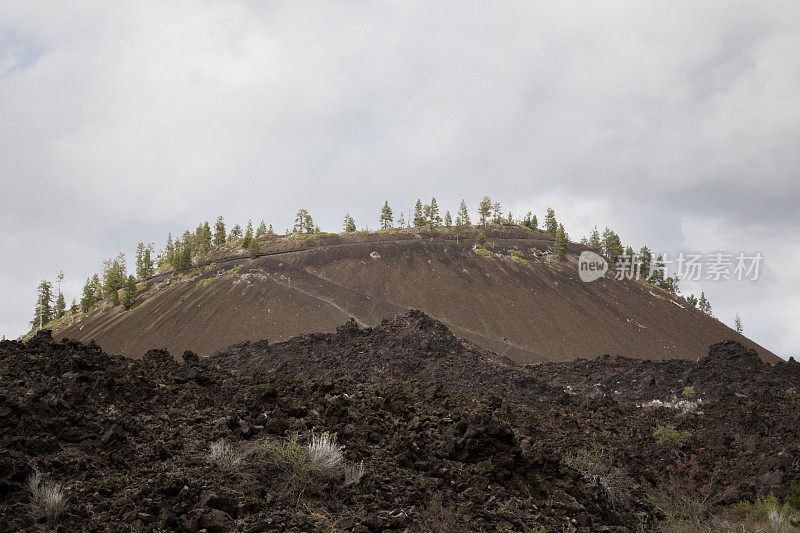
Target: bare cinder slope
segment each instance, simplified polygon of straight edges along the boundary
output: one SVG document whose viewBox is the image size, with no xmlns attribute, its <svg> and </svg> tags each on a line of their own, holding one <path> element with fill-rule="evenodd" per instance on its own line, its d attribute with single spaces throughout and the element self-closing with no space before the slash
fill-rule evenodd
<svg viewBox="0 0 800 533">
<path fill-rule="evenodd" d="M 159 275 L 148 281 L 142 292 L 144 303 L 129 311 L 99 309 L 56 330 L 57 335 L 83 340 L 95 339 L 105 350 L 135 357 L 156 346 L 179 352 L 187 348 L 205 355 L 242 340 L 283 340 L 306 333 L 331 331 L 352 316 L 362 325 L 375 326 L 382 320 L 416 307 L 445 324 L 456 334 L 490 350 L 520 362 L 558 361 L 607 353 L 647 359 L 696 358 L 704 354 L 709 344 L 731 338 L 757 350 L 766 361 L 779 361 L 775 355 L 712 318 L 687 306 L 680 300 L 643 282 L 603 279 L 590 283 L 579 281 L 575 258 L 585 247 L 571 243 L 567 262 L 553 264 L 531 250 L 550 251 L 553 239 L 546 233 L 511 227 L 485 229 L 489 257 L 474 252 L 478 230 L 363 234 L 350 236 L 328 235 L 264 242 L 261 256 L 251 259 L 232 249 L 213 250 L 192 276 Z"/>
</svg>

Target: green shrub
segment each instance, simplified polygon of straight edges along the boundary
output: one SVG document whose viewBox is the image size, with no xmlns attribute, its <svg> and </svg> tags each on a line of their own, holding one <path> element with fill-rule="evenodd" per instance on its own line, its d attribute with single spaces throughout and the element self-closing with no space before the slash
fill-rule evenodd
<svg viewBox="0 0 800 533">
<path fill-rule="evenodd" d="M 691 433 L 688 431 L 679 431 L 672 425 L 666 425 L 662 426 L 658 426 L 654 431 L 652 435 L 656 438 L 659 445 L 667 445 L 677 447 L 681 447 L 685 445 Z"/>
<path fill-rule="evenodd" d="M 483 256 L 489 257 L 494 255 L 492 252 L 486 249 L 481 246 L 476 246 L 473 251 L 477 254 Z"/>
<path fill-rule="evenodd" d="M 486 237 L 484 233 L 483 232 L 479 232 L 476 239 L 478 244 L 482 246 L 486 241 Z"/>
<path fill-rule="evenodd" d="M 203 279 L 197 282 L 196 286 L 199 288 L 205 288 L 207 287 L 214 282 L 218 278 L 212 277 L 204 279 Z"/>
<path fill-rule="evenodd" d="M 528 265 L 529 263 L 529 261 L 523 258 L 514 256 L 513 255 L 512 260 L 516 263 L 522 265 Z"/>
<path fill-rule="evenodd" d="M 535 247 L 533 247 L 528 250 L 535 256 L 540 256 L 542 255 L 542 251 Z"/>
<path fill-rule="evenodd" d="M 693 387 L 691 386 L 687 386 L 683 388 L 682 395 L 686 398 L 690 398 L 695 395 L 695 391 Z"/>
<path fill-rule="evenodd" d="M 789 494 L 787 498 L 787 505 L 796 511 L 800 512 L 800 479 L 791 482 Z"/>
</svg>

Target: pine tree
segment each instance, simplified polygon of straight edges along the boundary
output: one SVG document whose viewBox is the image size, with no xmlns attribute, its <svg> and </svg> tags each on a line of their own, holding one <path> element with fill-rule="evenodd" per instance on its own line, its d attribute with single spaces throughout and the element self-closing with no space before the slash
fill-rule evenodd
<svg viewBox="0 0 800 533">
<path fill-rule="evenodd" d="M 306 218 L 310 216 L 306 209 L 299 209 L 296 215 L 295 223 L 293 229 L 293 233 L 301 234 L 305 232 L 306 228 Z"/>
<path fill-rule="evenodd" d="M 143 272 L 144 278 L 148 278 L 153 276 L 155 271 L 154 263 L 151 254 L 154 248 L 154 243 L 150 243 L 145 249 L 143 260 Z"/>
<path fill-rule="evenodd" d="M 151 277 L 154 272 L 154 266 L 151 254 L 151 250 L 153 249 L 153 244 L 146 245 L 140 242 L 137 247 L 136 256 L 136 275 L 137 279 L 145 279 Z"/>
<path fill-rule="evenodd" d="M 529 211 L 525 216 L 522 221 L 522 225 L 530 229 L 536 229 L 533 224 L 535 218 L 536 217 L 531 214 L 533 213 Z"/>
<path fill-rule="evenodd" d="M 244 237 L 241 244 L 243 249 L 248 249 L 253 239 L 253 228 L 252 221 L 249 219 L 246 228 Z"/>
<path fill-rule="evenodd" d="M 306 212 L 303 223 L 303 228 L 306 234 L 310 234 L 319 233 L 319 228 L 315 226 L 311 215 L 307 212 Z"/>
<path fill-rule="evenodd" d="M 61 287 L 63 282 L 64 276 L 63 271 L 60 271 L 57 277 L 57 288 L 58 296 L 56 300 L 56 304 L 54 312 L 54 318 L 59 318 L 63 317 L 66 311 L 66 304 L 64 296 Z"/>
<path fill-rule="evenodd" d="M 492 212 L 493 205 L 490 198 L 488 196 L 484 196 L 480 202 L 478 210 L 479 215 L 481 224 L 485 227 L 487 223 L 488 219 Z"/>
<path fill-rule="evenodd" d="M 701 296 L 698 302 L 698 309 L 706 314 L 710 316 L 712 315 L 711 304 L 705 296 L 704 292 L 701 291 Z"/>
<path fill-rule="evenodd" d="M 213 240 L 213 244 L 216 246 L 220 246 L 226 243 L 226 232 L 224 220 L 221 215 L 217 217 L 215 225 Z"/>
<path fill-rule="evenodd" d="M 414 210 L 413 225 L 416 227 L 422 227 L 426 225 L 427 221 L 427 217 L 424 215 L 423 206 L 420 200 L 421 199 L 417 199 Z"/>
<path fill-rule="evenodd" d="M 213 243 L 213 239 L 211 229 L 207 220 L 202 225 L 200 235 L 198 235 L 198 245 L 200 253 L 205 253 L 211 250 Z"/>
<path fill-rule="evenodd" d="M 56 300 L 54 317 L 59 318 L 63 317 L 66 311 L 66 304 L 65 299 L 63 293 L 59 292 L 58 296 Z"/>
<path fill-rule="evenodd" d="M 461 199 L 459 209 L 457 215 L 457 219 L 461 223 L 456 225 L 463 227 L 470 227 L 471 223 L 468 211 L 467 205 L 464 199 Z"/>
<path fill-rule="evenodd" d="M 442 220 L 439 214 L 439 209 L 438 204 L 435 197 L 433 197 L 428 207 L 427 212 L 428 223 L 431 228 L 441 225 Z"/>
<path fill-rule="evenodd" d="M 607 227 L 604 231 L 602 245 L 603 243 L 604 253 L 612 263 L 616 263 L 616 258 L 620 256 L 625 252 L 618 235 Z"/>
<path fill-rule="evenodd" d="M 30 323 L 35 329 L 40 329 L 54 318 L 52 306 L 53 297 L 52 290 L 52 283 L 43 279 L 38 288 L 34 316 Z"/>
<path fill-rule="evenodd" d="M 565 261 L 568 249 L 568 239 L 564 228 L 562 224 L 559 224 L 556 233 L 556 237 L 554 245 L 554 252 L 556 256 L 559 261 Z"/>
<path fill-rule="evenodd" d="M 238 224 L 236 224 L 231 230 L 228 236 L 228 242 L 232 242 L 241 238 L 243 234 L 242 227 Z"/>
<path fill-rule="evenodd" d="M 145 246 L 143 242 L 139 242 L 136 250 L 135 269 L 137 278 L 143 279 L 143 268 L 144 252 Z"/>
<path fill-rule="evenodd" d="M 509 211 L 506 217 L 504 222 L 508 224 L 515 224 L 513 215 L 511 211 Z"/>
<path fill-rule="evenodd" d="M 590 234 L 588 242 L 588 246 L 596 252 L 603 254 L 603 247 L 599 231 L 595 224 Z"/>
<path fill-rule="evenodd" d="M 168 238 L 165 247 L 164 254 L 164 258 L 167 263 L 172 264 L 174 260 L 175 249 L 172 238 L 171 233 L 168 233 Z"/>
<path fill-rule="evenodd" d="M 557 237 L 558 227 L 558 223 L 557 223 L 554 210 L 548 206 L 545 221 L 545 231 L 554 237 Z"/>
<path fill-rule="evenodd" d="M 450 213 L 448 209 L 445 214 L 444 221 L 444 225 L 448 228 L 452 226 L 453 221 Z"/>
<path fill-rule="evenodd" d="M 496 223 L 502 223 L 502 207 L 500 202 L 495 202 L 492 207 L 493 211 L 493 222 Z"/>
<path fill-rule="evenodd" d="M 96 295 L 92 280 L 91 278 L 87 278 L 86 283 L 83 288 L 83 296 L 81 300 L 81 310 L 85 313 L 97 302 Z"/>
<path fill-rule="evenodd" d="M 403 212 L 404 211 L 401 211 L 400 216 L 398 220 L 398 227 L 402 229 L 405 225 L 405 218 Z"/>
<path fill-rule="evenodd" d="M 260 244 L 257 239 L 251 239 L 251 240 L 247 248 L 247 250 L 250 256 L 254 258 L 259 254 L 260 250 Z"/>
<path fill-rule="evenodd" d="M 393 214 L 392 210 L 387 200 L 381 210 L 381 213 L 379 217 L 379 223 L 382 229 L 387 229 L 391 227 L 393 220 Z"/>
<path fill-rule="evenodd" d="M 532 229 L 537 230 L 538 230 L 538 223 L 537 216 L 534 214 L 532 217 L 531 222 L 532 226 L 531 224 Z"/>
<path fill-rule="evenodd" d="M 124 286 L 127 277 L 126 273 L 125 254 L 121 252 L 117 257 L 104 261 L 103 273 L 103 293 L 105 297 L 110 297 L 112 305 L 119 305 L 119 297 L 118 290 Z"/>
<path fill-rule="evenodd" d="M 192 267 L 192 262 L 191 247 L 184 241 L 181 242 L 179 247 L 176 247 L 176 259 L 174 267 L 175 271 L 179 273 L 186 273 L 190 271 Z"/>
<path fill-rule="evenodd" d="M 735 327 L 735 331 L 742 334 L 743 330 L 742 321 L 740 315 L 737 313 L 735 317 L 735 323 L 734 321 Z"/>
<path fill-rule="evenodd" d="M 689 306 L 693 308 L 697 308 L 698 302 L 698 300 L 694 294 L 691 294 L 685 298 L 686 301 Z"/>
<path fill-rule="evenodd" d="M 71 304 L 70 307 L 70 312 L 72 315 L 76 315 L 79 311 L 79 307 L 75 299 L 74 296 Z"/>
<path fill-rule="evenodd" d="M 266 235 L 268 231 L 265 222 L 262 220 L 256 231 L 256 237 L 260 237 Z"/>
<path fill-rule="evenodd" d="M 356 225 L 355 221 L 352 216 L 347 213 L 344 218 L 343 225 L 344 233 L 351 234 L 356 232 Z"/>
<path fill-rule="evenodd" d="M 650 275 L 652 262 L 652 253 L 647 246 L 644 246 L 640 249 L 639 254 L 641 263 L 640 270 L 641 277 L 644 279 L 648 279 Z M 696 297 L 692 296 L 695 300 L 695 305 L 697 301 Z"/>
<path fill-rule="evenodd" d="M 132 308 L 138 303 L 137 294 L 137 288 L 136 281 L 133 275 L 129 275 L 127 279 L 124 288 L 124 294 L 122 300 L 122 305 L 125 310 L 128 310 Z"/>
</svg>

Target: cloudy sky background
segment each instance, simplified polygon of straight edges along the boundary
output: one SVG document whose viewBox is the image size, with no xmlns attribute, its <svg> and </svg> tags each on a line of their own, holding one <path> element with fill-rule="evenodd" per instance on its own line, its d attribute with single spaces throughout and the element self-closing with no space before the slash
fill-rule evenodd
<svg viewBox="0 0 800 533">
<path fill-rule="evenodd" d="M 348 210 L 360 226 L 375 227 L 383 200 L 405 213 L 418 196 L 454 211 L 463 196 L 474 212 L 479 198 L 486 193 L 517 215 L 531 210 L 541 218 L 550 205 L 576 241 L 594 225 L 613 227 L 627 244 L 665 251 L 760 251 L 765 257 L 760 281 L 683 283 L 683 293 L 705 290 L 718 317 L 730 326 L 739 311 L 748 336 L 784 357 L 800 355 L 800 60 L 800 5 L 796 2 L 448 2 L 383 1 L 185 2 L 12 2 L 0 3 L 0 178 L 2 185 L 3 260 L 0 267 L 0 332 L 12 338 L 24 332 L 32 315 L 37 283 L 65 271 L 67 297 L 78 296 L 84 279 L 121 250 L 131 256 L 138 241 L 163 243 L 166 237 L 223 214 L 229 224 L 263 219 L 280 231 L 291 225 L 296 208 L 307 207 L 323 229 L 337 231 Z"/>
</svg>

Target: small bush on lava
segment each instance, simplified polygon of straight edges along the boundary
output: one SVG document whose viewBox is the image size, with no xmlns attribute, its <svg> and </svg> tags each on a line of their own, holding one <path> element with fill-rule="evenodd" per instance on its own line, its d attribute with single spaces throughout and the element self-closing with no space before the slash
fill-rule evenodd
<svg viewBox="0 0 800 533">
<path fill-rule="evenodd" d="M 681 447 L 685 445 L 691 433 L 688 431 L 679 431 L 672 425 L 666 425 L 662 426 L 659 426 L 654 430 L 653 435 L 656 439 L 659 445 L 667 445 L 677 447 Z"/>
<path fill-rule="evenodd" d="M 613 466 L 609 452 L 601 446 L 596 446 L 590 449 L 581 449 L 573 453 L 568 453 L 563 456 L 564 463 L 579 472 L 586 481 L 598 485 L 613 508 L 626 505 L 630 499 L 631 479 L 620 469 Z"/>
<path fill-rule="evenodd" d="M 66 498 L 61 484 L 48 481 L 42 481 L 42 476 L 38 471 L 34 471 L 27 479 L 27 485 L 30 492 L 31 504 L 35 513 L 39 516 L 45 516 L 51 519 L 57 518 L 66 508 Z"/>
<path fill-rule="evenodd" d="M 323 475 L 330 478 L 337 477 L 340 472 L 342 472 L 344 461 L 340 445 L 338 446 L 336 437 L 325 432 L 320 435 L 312 436 L 311 442 L 307 445 L 307 454 L 311 468 Z"/>
<path fill-rule="evenodd" d="M 224 440 L 219 440 L 211 445 L 208 456 L 208 460 L 222 469 L 226 471 L 236 471 L 241 465 L 247 453 L 240 450 L 236 450 L 232 445 Z"/>
</svg>

